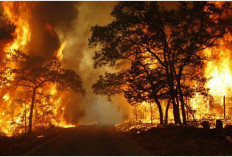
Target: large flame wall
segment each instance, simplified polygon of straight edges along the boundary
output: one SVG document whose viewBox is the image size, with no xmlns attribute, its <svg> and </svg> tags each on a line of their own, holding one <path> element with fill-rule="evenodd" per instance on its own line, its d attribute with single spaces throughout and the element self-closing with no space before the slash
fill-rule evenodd
<svg viewBox="0 0 232 157">
<path fill-rule="evenodd" d="M 51 120 L 53 125 L 64 127 L 74 126 L 80 124 L 90 124 L 94 123 L 109 124 L 114 124 L 121 120 L 121 107 L 115 107 L 127 102 L 121 97 L 115 99 L 115 106 L 110 103 L 105 99 L 92 93 L 91 84 L 95 82 L 98 75 L 104 72 L 104 69 L 98 70 L 94 70 L 92 57 L 95 51 L 88 49 L 88 39 L 90 35 L 90 27 L 96 24 L 104 25 L 113 20 L 110 14 L 116 2 L 101 2 L 101 4 L 93 2 L 5 2 L 1 2 L 2 10 L 2 14 L 12 22 L 16 27 L 15 31 L 13 34 L 13 39 L 4 46 L 5 52 L 13 52 L 14 49 L 21 50 L 28 55 L 35 56 L 41 56 L 48 60 L 55 56 L 62 62 L 64 68 L 71 69 L 78 73 L 81 77 L 83 81 L 83 85 L 87 92 L 85 97 L 67 91 L 63 92 L 58 90 L 56 84 L 49 84 L 38 92 L 52 96 L 48 99 L 41 94 L 38 94 L 35 106 L 34 120 L 35 126 L 48 125 L 45 121 Z M 24 132 L 25 125 L 28 126 L 29 109 L 31 100 L 30 96 L 31 92 L 21 87 L 14 87 L 13 91 L 9 88 L 5 89 L 2 88 L 0 92 L 1 99 L 0 100 L 0 132 L 8 136 L 16 135 Z M 50 110 L 54 113 L 44 118 L 38 118 L 44 116 L 45 113 L 39 108 L 44 107 L 48 110 Z M 15 64 L 11 63 L 6 66 L 15 67 Z M 10 55 L 4 54 L 5 58 L 10 58 Z M 13 75 L 9 74 L 9 78 L 14 79 Z M 27 119 L 25 122 L 25 116 Z"/>
</svg>

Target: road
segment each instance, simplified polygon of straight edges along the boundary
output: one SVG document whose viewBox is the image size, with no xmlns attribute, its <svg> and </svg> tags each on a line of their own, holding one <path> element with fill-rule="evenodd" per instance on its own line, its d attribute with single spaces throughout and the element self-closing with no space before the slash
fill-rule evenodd
<svg viewBox="0 0 232 157">
<path fill-rule="evenodd" d="M 84 126 L 82 127 L 74 128 L 62 134 L 40 146 L 29 152 L 23 155 L 29 155 L 44 156 L 42 155 L 51 156 L 90 156 L 99 156 L 97 155 L 106 156 L 117 156 L 122 155 L 126 156 L 129 155 L 133 156 L 148 155 L 146 151 L 142 149 L 128 139 L 123 135 L 115 131 L 113 127 L 89 126 Z"/>
</svg>

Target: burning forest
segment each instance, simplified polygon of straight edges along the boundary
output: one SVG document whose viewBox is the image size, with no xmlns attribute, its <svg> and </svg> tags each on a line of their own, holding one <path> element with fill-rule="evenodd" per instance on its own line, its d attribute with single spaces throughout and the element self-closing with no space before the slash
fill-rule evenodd
<svg viewBox="0 0 232 157">
<path fill-rule="evenodd" d="M 112 15 L 116 20 L 106 26 L 96 26 L 92 28 L 92 36 L 90 39 L 90 46 L 98 48 L 94 57 L 94 65 L 96 68 L 105 66 L 109 66 L 118 69 L 114 73 L 106 71 L 105 75 L 101 75 L 93 86 L 94 92 L 98 94 L 111 96 L 118 94 L 122 94 L 133 107 L 129 120 L 145 123 L 166 125 L 172 123 L 179 125 L 191 125 L 199 128 L 202 121 L 210 121 L 211 127 L 215 127 L 216 120 L 221 120 L 227 125 L 231 124 L 231 51 L 231 3 L 216 2 L 194 3 L 166 3 L 161 2 L 153 3 L 137 3 L 129 2 L 127 3 L 121 3 L 114 8 Z"/>
<path fill-rule="evenodd" d="M 64 131 L 62 142 L 76 140 L 82 151 L 87 150 L 82 142 L 91 137 L 94 143 L 105 145 L 111 140 L 103 141 L 109 137 L 118 143 L 119 147 L 126 143 L 122 138 L 107 125 L 140 142 L 147 139 L 148 135 L 153 138 L 150 143 L 143 142 L 142 147 L 151 149 L 150 144 L 161 146 L 158 141 L 169 143 L 175 136 L 184 140 L 191 137 L 193 141 L 202 135 L 200 140 L 212 140 L 208 143 L 215 143 L 226 149 L 231 147 L 219 140 L 214 140 L 211 134 L 222 137 L 232 143 L 232 35 L 232 2 L 226 2 L 135 2 L 14 2 L 2 1 L 0 5 L 0 137 L 16 139 L 22 137 L 35 144 L 37 140 L 48 139 L 47 134 L 38 131 L 45 129 L 55 132 Z M 116 144 L 109 143 L 103 151 L 98 152 L 110 153 L 113 148 L 105 149 Z M 142 153 L 135 146 L 130 145 L 132 152 Z M 65 128 L 69 129 L 70 133 L 64 132 Z M 72 155 L 73 150 L 65 153 Z M 173 154 L 179 155 L 173 148 Z M 181 137 L 182 132 L 187 138 Z M 2 146 L 0 141 L 0 156 Z M 129 149 L 123 153 L 128 154 Z M 162 141 L 160 135 L 164 135 Z M 205 139 L 202 134 L 208 137 Z M 192 146 L 194 142 L 188 144 Z"/>
<path fill-rule="evenodd" d="M 105 124 L 109 124 L 119 122 L 121 117 L 116 107 L 102 97 L 94 95 L 91 89 L 91 85 L 94 80 L 92 76 L 96 76 L 100 74 L 102 70 L 94 70 L 92 64 L 91 54 L 89 54 L 88 39 L 90 35 L 90 27 L 95 24 L 105 24 L 113 19 L 109 16 L 115 2 L 103 3 L 102 8 L 100 7 L 98 13 L 105 16 L 104 20 L 97 16 L 93 19 L 86 20 L 86 16 L 92 15 L 94 11 L 86 11 L 86 8 L 94 8 L 98 3 L 66 2 L 6 2 L 0 4 L 1 29 L 0 33 L 1 37 L 1 51 L 0 55 L 1 67 L 1 75 L 0 124 L 0 135 L 9 137 L 16 136 L 23 134 L 31 134 L 31 131 L 37 128 L 56 127 L 66 128 L 81 125 L 92 125 L 100 123 Z M 106 112 L 100 112 L 101 108 L 105 108 Z M 108 121 L 106 116 L 112 117 Z M 124 100 L 119 99 L 118 104 Z M 109 7 L 103 11 L 103 8 Z"/>
<path fill-rule="evenodd" d="M 63 50 L 67 41 L 60 42 L 51 24 L 47 23 L 44 26 L 42 34 L 43 37 L 38 40 L 44 40 L 43 43 L 39 44 L 40 41 L 36 41 L 39 36 L 34 36 L 33 31 L 30 24 L 33 14 L 29 8 L 37 5 L 36 3 L 12 2 L 1 2 L 2 12 L 1 16 L 2 30 L 1 34 L 5 35 L 2 40 L 1 44 L 1 59 L 2 63 L 1 68 L 1 93 L 2 97 L 1 102 L 1 133 L 7 136 L 12 136 L 25 133 L 31 134 L 32 128 L 39 127 L 45 127 L 49 125 L 52 125 L 64 127 L 75 126 L 64 121 L 64 109 L 68 102 L 69 102 L 68 93 L 64 88 L 72 89 L 76 92 L 85 92 L 82 88 L 82 82 L 79 76 L 74 71 L 64 69 L 61 63 L 62 61 Z M 35 45 L 38 47 L 35 47 L 31 45 Z M 39 48 L 40 45 L 43 48 Z M 37 42 L 36 44 L 32 42 Z"/>
<path fill-rule="evenodd" d="M 42 128 L 63 128 L 99 125 L 107 125 L 114 126 L 121 131 L 128 132 L 134 129 L 138 129 L 137 134 L 141 131 L 148 131 L 156 128 L 181 127 L 206 128 L 210 129 L 232 127 L 232 45 L 232 2 L 226 2 L 77 2 L 14 2 L 2 1 L 0 5 L 0 122 L 0 136 L 5 137 L 16 137 L 22 135 L 30 137 L 33 132 Z M 43 138 L 44 134 L 36 137 Z"/>
</svg>

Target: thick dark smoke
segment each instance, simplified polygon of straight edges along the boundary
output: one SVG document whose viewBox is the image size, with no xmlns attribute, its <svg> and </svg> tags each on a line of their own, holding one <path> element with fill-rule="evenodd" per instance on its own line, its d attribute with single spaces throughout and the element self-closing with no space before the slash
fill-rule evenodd
<svg viewBox="0 0 232 157">
<path fill-rule="evenodd" d="M 39 55 L 44 57 L 49 58 L 54 55 L 54 52 L 59 48 L 60 42 L 56 32 L 55 33 L 54 27 L 60 26 L 58 27 L 64 32 L 66 32 L 72 29 L 72 21 L 77 18 L 78 14 L 78 10 L 75 9 L 76 2 L 63 2 L 39 2 L 34 4 L 31 10 L 31 18 L 30 22 L 31 30 L 31 41 L 29 45 L 29 52 L 34 55 Z"/>
</svg>

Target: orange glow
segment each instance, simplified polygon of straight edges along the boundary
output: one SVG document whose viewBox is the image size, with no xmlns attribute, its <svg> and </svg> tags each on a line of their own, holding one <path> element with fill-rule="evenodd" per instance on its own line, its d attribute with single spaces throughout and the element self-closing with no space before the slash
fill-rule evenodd
<svg viewBox="0 0 232 157">
<path fill-rule="evenodd" d="M 231 103 L 230 98 L 232 86 L 231 81 L 232 83 L 232 74 L 231 67 L 232 69 L 231 58 L 231 53 L 230 47 L 227 45 L 232 41 L 231 34 L 228 34 L 224 36 L 224 38 L 219 40 L 218 42 L 219 46 L 211 48 L 206 49 L 205 48 L 204 53 L 207 57 L 211 58 L 211 60 L 206 62 L 205 65 L 204 72 L 205 76 L 208 80 L 208 81 L 205 86 L 205 87 L 209 89 L 209 95 L 212 96 L 212 100 L 210 102 L 210 97 L 204 97 L 198 94 L 197 94 L 192 98 L 188 102 L 190 107 L 195 110 L 196 110 L 196 118 L 199 119 L 203 118 L 206 115 L 211 114 L 217 116 L 214 118 L 219 119 L 223 119 L 223 115 L 224 111 L 223 106 L 223 98 L 225 95 L 226 99 L 226 107 L 227 105 L 226 113 L 227 117 L 225 118 L 230 119 L 230 109 Z"/>
<path fill-rule="evenodd" d="M 15 9 L 15 6 L 18 5 L 16 2 L 8 2 L 4 1 L 3 4 L 3 9 L 6 16 L 7 17 L 17 26 L 15 31 L 14 34 L 15 38 L 12 43 L 9 43 L 5 49 L 5 51 L 19 50 L 23 50 L 27 45 L 30 40 L 31 34 L 29 25 L 28 20 L 30 17 L 30 8 L 27 3 L 20 3 L 20 6 L 18 6 L 18 10 Z M 17 15 L 20 13 L 20 16 Z"/>
<path fill-rule="evenodd" d="M 57 50 L 56 55 L 59 60 L 62 60 L 63 58 L 63 51 L 65 47 L 68 42 L 67 40 L 65 41 L 61 44 L 59 49 Z"/>
<path fill-rule="evenodd" d="M 45 28 L 54 38 L 56 36 L 53 28 L 51 24 L 47 23 L 45 24 Z"/>
<path fill-rule="evenodd" d="M 2 92 L 2 96 L 0 108 L 1 117 L 0 122 L 0 133 L 6 136 L 13 136 L 18 135 L 24 133 L 25 123 L 28 128 L 28 123 L 30 104 L 31 99 L 30 96 L 30 92 L 28 93 L 27 89 L 19 86 L 12 89 L 14 90 L 9 89 L 7 93 Z M 38 89 L 38 92 L 43 93 L 49 96 L 49 98 L 37 94 L 36 98 L 36 102 L 34 112 L 33 119 L 34 128 L 38 126 L 42 126 L 47 127 L 53 125 L 60 127 L 73 127 L 77 125 L 67 123 L 64 117 L 65 107 L 70 100 L 64 100 L 67 96 L 66 92 L 59 91 L 56 84 L 47 83 L 45 87 Z M 30 13 L 31 9 L 37 2 L 6 2 L 2 2 L 4 14 L 16 27 L 14 34 L 13 32 L 14 37 L 13 41 L 9 43 L 4 47 L 5 55 L 7 59 L 11 59 L 11 54 L 14 53 L 14 50 L 20 50 L 27 54 L 28 52 L 27 46 L 30 44 L 31 36 L 30 19 L 32 18 Z M 64 41 L 60 46 L 60 48 L 54 53 L 61 62 L 63 58 L 63 51 L 68 41 Z M 51 35 L 55 36 L 55 32 L 51 25 L 48 22 L 44 27 Z M 14 80 L 14 75 L 8 69 L 4 74 L 10 81 Z M 10 62 L 6 65 L 11 68 L 15 68 L 16 64 Z M 16 101 L 17 97 L 22 98 L 27 98 L 25 99 L 20 99 Z M 20 92 L 24 94 L 23 96 L 18 94 L 17 92 Z M 8 82 L 7 85 L 9 87 L 12 85 Z M 46 111 L 51 114 L 47 115 L 45 113 Z"/>
<path fill-rule="evenodd" d="M 4 101 L 8 101 L 10 98 L 8 94 L 5 94 L 3 97 Z"/>
</svg>

